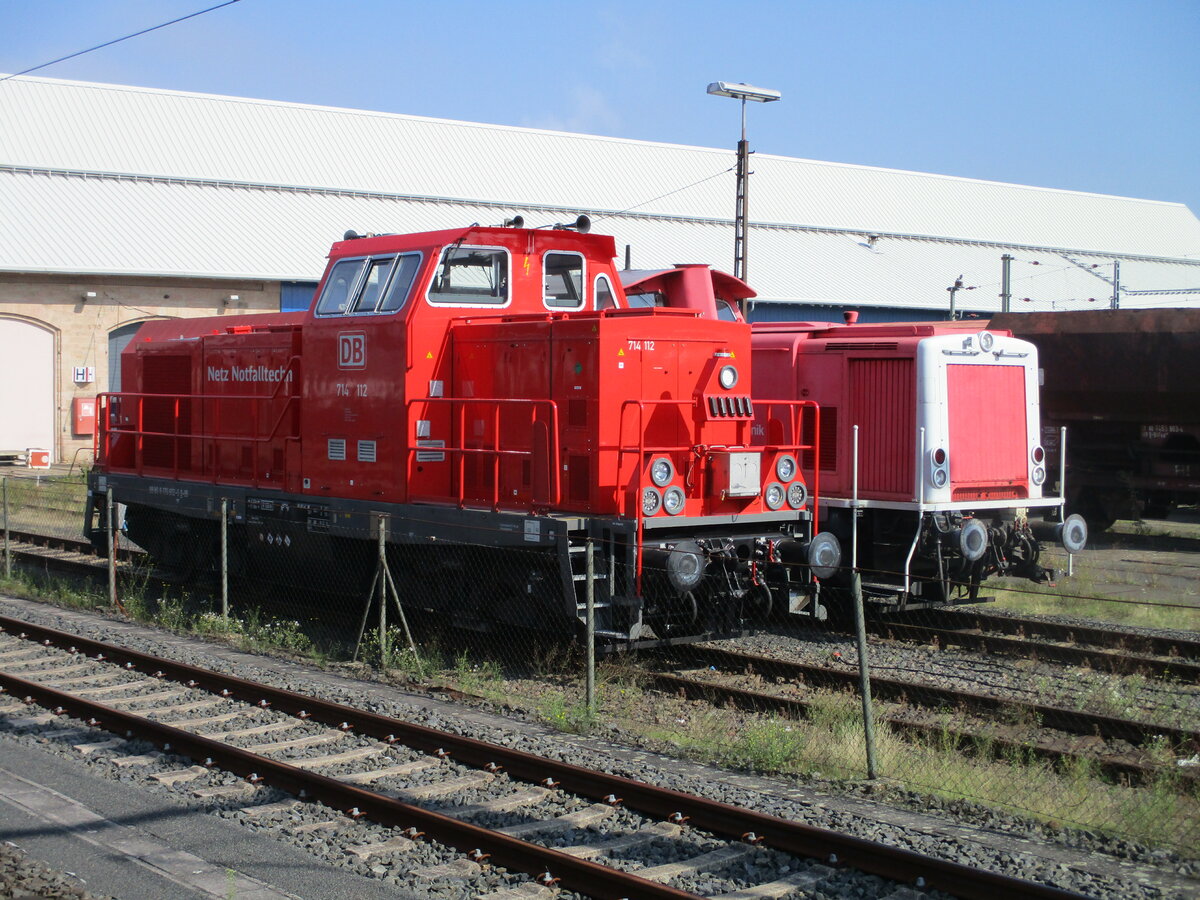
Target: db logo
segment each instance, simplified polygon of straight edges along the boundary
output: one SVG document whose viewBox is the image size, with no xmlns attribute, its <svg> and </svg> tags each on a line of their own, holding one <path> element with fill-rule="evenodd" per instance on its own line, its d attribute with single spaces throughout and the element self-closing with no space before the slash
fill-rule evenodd
<svg viewBox="0 0 1200 900">
<path fill-rule="evenodd" d="M 360 332 L 354 333 L 339 333 L 338 338 L 338 367 L 344 369 L 356 369 L 365 368 L 365 334 Z"/>
</svg>

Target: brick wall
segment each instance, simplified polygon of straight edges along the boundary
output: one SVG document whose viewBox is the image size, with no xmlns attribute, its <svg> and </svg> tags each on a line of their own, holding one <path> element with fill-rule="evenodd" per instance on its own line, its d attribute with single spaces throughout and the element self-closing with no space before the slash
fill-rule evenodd
<svg viewBox="0 0 1200 900">
<path fill-rule="evenodd" d="M 93 397 L 109 388 L 109 366 L 118 364 L 108 359 L 109 336 L 115 329 L 152 318 L 214 316 L 235 317 L 246 313 L 277 312 L 280 307 L 280 283 L 207 279 L 143 278 L 124 276 L 55 275 L 0 273 L 0 317 L 10 317 L 45 328 L 54 334 L 55 426 L 55 459 L 62 462 L 90 460 L 90 452 L 92 439 L 73 435 L 72 402 L 75 397 Z M 95 382 L 76 385 L 72 375 L 76 366 L 95 367 Z M 3 385 L 0 391 L 19 390 L 20 385 Z M 87 292 L 95 292 L 95 298 L 84 298 Z"/>
</svg>

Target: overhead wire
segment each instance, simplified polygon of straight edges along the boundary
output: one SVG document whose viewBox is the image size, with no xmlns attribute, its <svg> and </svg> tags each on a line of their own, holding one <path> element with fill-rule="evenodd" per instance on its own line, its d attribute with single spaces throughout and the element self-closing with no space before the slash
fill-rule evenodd
<svg viewBox="0 0 1200 900">
<path fill-rule="evenodd" d="M 216 10 L 237 3 L 241 0 L 227 0 L 216 5 L 118 38 L 113 39 L 89 48 L 72 53 L 0 78 L 0 82 L 23 76 L 48 67 L 116 44 Z"/>
<path fill-rule="evenodd" d="M 686 185 L 640 202 L 624 209 L 592 217 L 595 222 L 609 217 L 623 215 L 655 201 L 676 194 L 714 179 L 733 171 L 735 167 L 730 167 Z"/>
</svg>

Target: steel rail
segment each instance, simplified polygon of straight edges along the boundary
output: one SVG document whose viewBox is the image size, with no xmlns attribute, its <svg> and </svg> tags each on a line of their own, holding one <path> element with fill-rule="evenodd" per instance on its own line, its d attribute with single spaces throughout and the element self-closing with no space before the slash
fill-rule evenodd
<svg viewBox="0 0 1200 900">
<path fill-rule="evenodd" d="M 460 763 L 485 768 L 502 768 L 518 780 L 558 787 L 571 793 L 611 803 L 610 797 L 650 817 L 686 819 L 690 825 L 733 840 L 750 839 L 790 854 L 850 867 L 895 881 L 943 891 L 966 900 L 990 900 L 998 895 L 1040 898 L 1079 898 L 1076 893 L 927 856 L 911 851 L 737 807 L 519 751 L 230 676 L 1 616 L 0 630 L 103 657 L 208 690 L 251 703 L 268 703 L 272 708 L 371 737 L 430 753 L 444 751 Z M 573 867 L 582 862 L 570 857 L 573 866 L 559 868 L 564 885 L 594 897 L 625 897 L 690 896 L 677 893 L 598 893 L 605 881 L 567 882 L 567 873 L 585 871 Z M 280 785 L 295 784 L 296 774 L 282 763 L 272 763 L 282 769 L 277 775 Z M 390 802 L 367 793 L 353 787 L 354 796 L 385 809 Z M 410 819 L 418 810 L 399 804 Z M 175 753 L 185 745 L 169 740 Z M 213 756 L 206 745 L 200 758 Z M 466 843 L 477 847 L 475 832 Z M 513 848 L 515 856 L 530 850 Z"/>
<path fill-rule="evenodd" d="M 871 678 L 872 693 L 878 697 L 921 705 L 969 707 L 978 711 L 992 713 L 1010 710 L 1027 710 L 1037 715 L 1043 725 L 1076 734 L 1145 741 L 1165 736 L 1177 749 L 1200 745 L 1200 732 L 1016 700 L 1000 698 L 978 693 L 877 676 L 873 674 Z M 799 662 L 704 646 L 687 645 L 670 648 L 669 655 L 698 664 L 737 667 L 762 673 L 777 673 L 798 681 L 829 686 L 858 688 L 858 671 L 845 671 Z"/>
<path fill-rule="evenodd" d="M 9 529 L 10 541 L 48 549 L 58 549 L 96 558 L 100 562 L 104 562 L 104 557 L 97 554 L 91 543 L 80 538 L 66 537 L 14 530 Z M 127 562 L 144 560 L 146 554 L 142 551 L 118 547 L 117 560 Z M 14 553 L 22 552 L 20 548 L 12 548 Z"/>
<path fill-rule="evenodd" d="M 947 610 L 937 614 L 940 626 L 956 629 L 971 628 L 1019 636 L 1034 634 L 1050 639 L 1090 644 L 1104 648 L 1180 659 L 1181 661 L 1200 660 L 1200 641 L 1161 635 L 1144 634 L 1090 625 L 1070 624 L 1033 618 L 991 614 L 973 610 Z"/>
<path fill-rule="evenodd" d="M 1191 682 L 1200 682 L 1200 664 L 1177 660 L 1166 660 L 1120 652 L 1031 641 L 1026 639 L 977 633 L 950 626 L 934 627 L 879 620 L 871 625 L 872 631 L 881 636 L 928 643 L 938 643 L 1071 665 L 1081 665 L 1118 674 L 1147 673 L 1160 678 L 1175 678 Z"/>
<path fill-rule="evenodd" d="M 695 895 L 462 821 L 260 755 L 224 743 L 91 701 L 0 671 L 0 684 L 13 696 L 53 708 L 56 713 L 86 720 L 88 724 L 149 741 L 174 754 L 186 756 L 209 767 L 220 767 L 255 783 L 265 783 L 307 800 L 313 800 L 356 817 L 365 817 L 388 826 L 411 829 L 469 854 L 477 850 L 486 855 L 492 863 L 514 868 L 537 878 L 547 872 L 564 887 L 598 898 L 656 898 L 678 900 Z"/>
</svg>

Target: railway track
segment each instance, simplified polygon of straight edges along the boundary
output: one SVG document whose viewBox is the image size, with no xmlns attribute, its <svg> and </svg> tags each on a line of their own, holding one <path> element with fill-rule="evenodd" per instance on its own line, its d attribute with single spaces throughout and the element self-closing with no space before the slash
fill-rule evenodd
<svg viewBox="0 0 1200 900">
<path fill-rule="evenodd" d="M 912 624 L 890 620 L 870 623 L 872 633 L 882 637 L 945 646 L 958 646 L 972 650 L 1090 668 L 1116 674 L 1142 674 L 1158 678 L 1168 678 L 1190 683 L 1200 683 L 1200 642 L 1176 637 L 1161 637 L 1096 626 L 1076 626 L 1035 618 L 992 615 L 970 610 L 935 613 L 932 624 Z"/>
<path fill-rule="evenodd" d="M 308 827 L 351 832 L 360 818 L 391 827 L 390 836 L 369 846 L 348 834 L 353 853 L 403 855 L 425 836 L 463 853 L 454 864 L 461 873 L 499 865 L 529 874 L 528 893 L 495 896 L 537 896 L 536 889 L 552 885 L 592 897 L 659 898 L 718 896 L 732 900 L 785 896 L 798 889 L 815 889 L 845 866 L 921 888 L 935 888 L 959 897 L 1072 897 L 1078 895 L 669 790 L 132 651 L 7 618 L 0 618 L 0 684 L 9 695 L 0 704 L 9 726 L 48 728 L 62 718 L 65 732 L 84 726 L 66 723 L 65 716 L 120 736 L 79 745 L 84 752 L 125 747 L 125 740 L 148 741 L 174 756 L 189 757 L 196 765 L 156 773 L 157 780 L 244 806 L 248 815 L 279 815 L 301 804 L 318 812 Z M 636 863 L 638 846 L 665 841 L 680 846 L 674 860 L 649 866 Z M 294 797 L 255 810 L 254 794 L 268 785 Z M 751 884 L 721 874 L 750 858 L 761 879 Z M 120 760 L 128 765 L 148 764 L 153 755 L 134 753 Z M 597 841 L 588 824 L 619 823 Z"/>
<path fill-rule="evenodd" d="M 871 622 L 872 633 L 881 637 L 944 646 L 957 646 L 979 651 L 1071 665 L 1079 665 L 1114 674 L 1140 674 L 1200 684 L 1200 640 L 1190 640 L 1177 636 L 1160 636 L 1116 628 L 1061 623 L 1041 618 L 990 614 L 971 609 L 960 609 L 922 614 L 933 621 L 921 625 L 892 619 Z M 90 543 L 78 537 L 9 530 L 14 555 L 47 561 L 66 568 L 94 569 L 98 563 Z M 144 565 L 146 558 L 142 550 L 118 546 L 118 561 Z"/>
<path fill-rule="evenodd" d="M 961 749 L 970 753 L 984 733 L 963 723 L 961 712 L 983 716 L 988 721 L 1027 722 L 1084 740 L 1019 741 L 990 732 L 984 745 L 995 758 L 1020 758 L 1027 755 L 1056 762 L 1086 759 L 1112 780 L 1149 784 L 1169 774 L 1188 784 L 1200 784 L 1200 774 L 1187 769 L 1168 769 L 1152 760 L 1147 749 L 1165 740 L 1178 755 L 1200 750 L 1200 732 L 965 691 L 872 675 L 871 692 L 876 699 L 925 708 L 929 713 L 924 719 L 896 713 L 886 715 L 881 719 L 898 733 L 916 738 L 948 739 Z M 859 686 L 857 669 L 839 669 L 703 645 L 672 648 L 660 655 L 676 667 L 674 672 L 652 671 L 638 672 L 655 687 L 694 698 L 793 717 L 806 717 L 810 704 L 804 699 L 728 683 L 722 676 L 766 676 L 815 687 L 856 690 Z M 1091 745 L 1095 737 L 1134 745 L 1133 749 L 1099 755 Z M 947 722 L 945 710 L 962 711 Z"/>
<path fill-rule="evenodd" d="M 991 614 L 972 609 L 959 609 L 938 614 L 947 626 L 960 630 L 965 628 L 1018 636 L 1035 636 L 1061 642 L 1084 644 L 1117 651 L 1174 658 L 1184 661 L 1200 661 L 1200 640 L 1189 640 L 1176 636 L 1164 636 L 1077 624 L 1070 624 L 1041 618 Z"/>
<path fill-rule="evenodd" d="M 78 537 L 48 534 L 10 529 L 8 533 L 10 550 L 16 558 L 33 558 L 60 564 L 64 567 L 88 570 L 106 566 L 106 560 L 96 555 L 90 542 Z M 139 549 L 117 546 L 117 564 L 143 564 L 146 560 L 145 553 Z"/>
</svg>

